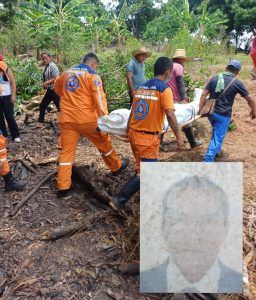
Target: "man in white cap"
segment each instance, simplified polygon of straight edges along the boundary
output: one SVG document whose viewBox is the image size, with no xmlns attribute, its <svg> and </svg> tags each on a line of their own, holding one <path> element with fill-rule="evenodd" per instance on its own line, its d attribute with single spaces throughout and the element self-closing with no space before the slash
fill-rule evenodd
<svg viewBox="0 0 256 300">
<path fill-rule="evenodd" d="M 141 48 L 135 51 L 133 51 L 132 56 L 133 54 L 133 58 L 126 66 L 126 75 L 130 98 L 130 107 L 131 107 L 133 99 L 135 92 L 139 87 L 142 84 L 146 81 L 145 72 L 145 65 L 144 61 L 149 57 L 151 56 L 151 54 L 145 47 L 141 47 Z"/>
<path fill-rule="evenodd" d="M 173 96 L 174 102 L 179 103 L 186 103 L 190 100 L 189 99 L 186 93 L 185 83 L 183 78 L 184 74 L 184 66 L 187 61 L 191 61 L 191 58 L 186 57 L 186 53 L 185 49 L 176 49 L 176 50 L 173 57 L 173 70 L 167 83 L 170 87 L 173 93 Z M 191 125 L 189 125 L 182 128 L 186 136 L 191 148 L 194 148 L 199 146 L 203 144 L 205 140 L 199 140 L 195 139 L 194 133 Z"/>
</svg>

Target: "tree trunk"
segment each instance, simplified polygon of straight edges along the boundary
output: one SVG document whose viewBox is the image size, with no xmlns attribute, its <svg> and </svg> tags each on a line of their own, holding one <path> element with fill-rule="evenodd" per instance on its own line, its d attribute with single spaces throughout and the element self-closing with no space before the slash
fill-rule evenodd
<svg viewBox="0 0 256 300">
<path fill-rule="evenodd" d="M 37 48 L 36 53 L 37 60 L 39 61 L 41 58 L 40 48 Z"/>
<path fill-rule="evenodd" d="M 97 31 L 96 36 L 96 53 L 100 52 L 99 51 L 99 35 Z"/>
<path fill-rule="evenodd" d="M 60 35 L 58 32 L 57 36 L 56 45 L 56 57 L 57 63 L 60 63 L 60 47 L 61 49 L 60 44 Z"/>
<path fill-rule="evenodd" d="M 201 25 L 199 29 L 198 35 L 197 38 L 198 41 L 197 46 L 197 53 L 200 57 L 201 56 L 202 50 L 202 46 L 203 48 L 202 44 L 202 40 L 204 31 L 204 27 Z"/>
</svg>

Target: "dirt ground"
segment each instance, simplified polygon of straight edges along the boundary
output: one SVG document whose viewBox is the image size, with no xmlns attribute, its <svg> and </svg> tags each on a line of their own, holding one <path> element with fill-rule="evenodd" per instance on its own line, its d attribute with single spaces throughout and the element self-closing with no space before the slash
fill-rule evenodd
<svg viewBox="0 0 256 300">
<path fill-rule="evenodd" d="M 139 294 L 139 277 L 121 274 L 119 267 L 121 262 L 137 262 L 139 258 L 139 211 L 138 194 L 134 197 L 128 210 L 128 219 L 122 219 L 105 205 L 101 204 L 87 192 L 77 189 L 73 199 L 64 201 L 56 198 L 56 178 L 53 178 L 39 189 L 36 193 L 21 209 L 16 216 L 12 217 L 8 214 L 23 196 L 29 193 L 40 179 L 45 177 L 49 171 L 56 170 L 56 164 L 51 162 L 46 165 L 39 166 L 35 173 L 29 172 L 29 183 L 23 192 L 4 193 L 0 183 L 0 286 L 3 277 L 5 282 L 5 291 L 2 299 L 93 299 L 97 300 L 120 299 L 168 299 L 172 296 L 144 295 Z M 256 286 L 255 257 L 253 244 L 256 233 L 256 219 L 255 215 L 256 205 L 256 122 L 249 119 L 249 110 L 245 101 L 237 97 L 233 118 L 237 129 L 228 133 L 223 149 L 226 153 L 221 161 L 242 161 L 244 165 L 244 237 L 245 279 L 247 273 L 249 283 L 244 287 L 246 296 L 236 295 L 229 295 L 222 298 L 237 299 L 256 299 Z M 45 129 L 34 129 L 35 123 L 24 125 L 24 115 L 18 118 L 20 126 L 23 131 L 21 145 L 14 144 L 10 141 L 8 148 L 10 162 L 14 165 L 17 158 L 29 157 L 38 164 L 57 159 L 59 151 L 57 144 L 57 137 L 54 133 L 52 126 Z M 129 145 L 118 141 L 112 142 L 119 154 L 130 158 L 130 166 L 126 172 L 117 178 L 109 174 L 94 146 L 82 138 L 77 149 L 76 163 L 91 166 L 96 170 L 96 182 L 111 195 L 115 195 L 126 180 L 133 175 L 135 164 Z M 176 153 L 172 143 L 168 152 L 160 152 L 161 161 L 201 161 L 209 140 L 210 128 L 206 119 L 198 122 L 198 134 L 206 140 L 205 145 L 198 149 Z M 41 241 L 40 236 L 44 231 L 79 220 L 83 217 L 95 213 L 96 219 L 84 230 L 56 241 Z M 252 95 L 256 97 L 256 83 L 247 81 L 247 85 L 250 89 Z M 171 140 L 171 136 L 167 135 L 165 140 Z M 53 117 L 53 114 L 48 114 L 48 118 Z M 5 275 L 1 277 L 4 269 Z"/>
</svg>

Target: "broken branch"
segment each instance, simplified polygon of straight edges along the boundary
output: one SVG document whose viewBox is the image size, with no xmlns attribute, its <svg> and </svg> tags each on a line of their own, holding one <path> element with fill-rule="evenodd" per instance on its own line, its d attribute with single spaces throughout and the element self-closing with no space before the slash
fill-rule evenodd
<svg viewBox="0 0 256 300">
<path fill-rule="evenodd" d="M 38 183 L 26 196 L 22 199 L 10 213 L 10 214 L 12 217 L 15 216 L 22 206 L 36 193 L 39 188 L 49 180 L 52 176 L 56 174 L 56 171 L 54 171 L 50 173 L 44 178 L 40 181 Z"/>
<path fill-rule="evenodd" d="M 98 186 L 98 184 L 92 180 L 95 178 L 94 174 L 88 170 L 88 169 L 83 166 L 73 166 L 72 173 L 73 180 L 80 182 L 80 185 L 84 187 L 93 196 L 98 200 L 107 204 L 111 201 L 111 198 L 106 191 L 102 190 L 102 188 Z"/>
<path fill-rule="evenodd" d="M 34 173 L 36 173 L 36 170 L 25 162 L 23 159 L 18 159 L 18 161 L 22 163 L 23 166 L 31 172 Z"/>
<path fill-rule="evenodd" d="M 83 218 L 80 221 L 72 223 L 68 225 L 62 226 L 56 228 L 45 232 L 41 234 L 41 239 L 44 240 L 55 240 L 73 233 L 77 232 L 78 230 L 82 230 L 89 226 L 89 225 L 94 219 L 96 215 L 95 213 L 94 215 L 90 215 Z"/>
</svg>

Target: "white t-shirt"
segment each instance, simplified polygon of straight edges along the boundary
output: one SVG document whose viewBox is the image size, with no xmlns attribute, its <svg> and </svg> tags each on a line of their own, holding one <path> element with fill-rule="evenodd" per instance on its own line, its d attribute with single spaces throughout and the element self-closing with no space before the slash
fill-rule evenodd
<svg viewBox="0 0 256 300">
<path fill-rule="evenodd" d="M 2 90 L 1 88 L 2 92 L 0 92 L 0 96 L 10 96 L 11 94 L 11 88 L 10 81 L 8 77 L 7 75 L 7 77 L 8 81 L 3 80 L 0 76 L 0 84 L 2 88 Z"/>
<path fill-rule="evenodd" d="M 10 81 L 4 81 L 1 83 L 2 89 L 2 93 L 0 93 L 1 96 L 10 96 L 11 94 L 11 90 Z"/>
</svg>

